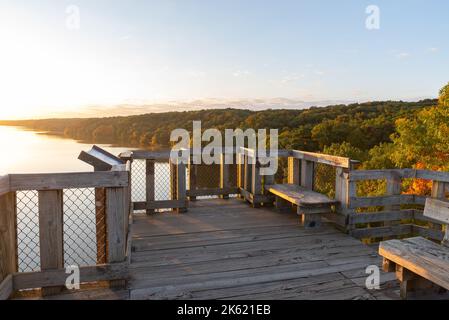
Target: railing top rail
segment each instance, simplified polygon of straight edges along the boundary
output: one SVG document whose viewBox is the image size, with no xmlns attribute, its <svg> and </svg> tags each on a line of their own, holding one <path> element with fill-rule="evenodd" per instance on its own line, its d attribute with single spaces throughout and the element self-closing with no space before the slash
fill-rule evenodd
<svg viewBox="0 0 449 320">
<path fill-rule="evenodd" d="M 337 167 L 346 168 L 351 168 L 351 163 L 353 163 L 350 158 L 336 156 L 317 153 L 303 151 L 295 150 L 291 150 L 291 156 L 298 159 L 311 161 L 313 162 L 325 164 Z"/>
<path fill-rule="evenodd" d="M 113 171 L 109 172 L 85 172 L 63 173 L 21 174 L 12 174 L 0 177 L 0 194 L 13 191 L 34 190 L 52 190 L 78 188 L 92 188 L 115 187 L 124 187 L 128 186 L 128 177 L 129 173 L 126 171 Z"/>
<path fill-rule="evenodd" d="M 428 170 L 408 169 L 385 169 L 383 170 L 363 170 L 351 171 L 348 176 L 351 181 L 372 180 L 390 179 L 397 178 L 404 179 L 408 178 L 412 178 L 432 180 L 449 183 L 449 172 L 435 171 Z"/>
</svg>

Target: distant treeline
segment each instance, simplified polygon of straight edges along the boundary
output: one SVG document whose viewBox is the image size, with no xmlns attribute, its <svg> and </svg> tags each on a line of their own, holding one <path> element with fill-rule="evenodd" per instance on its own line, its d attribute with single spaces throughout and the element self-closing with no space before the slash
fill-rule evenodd
<svg viewBox="0 0 449 320">
<path fill-rule="evenodd" d="M 387 101 L 323 107 L 314 107 L 302 110 L 273 110 L 255 111 L 235 109 L 216 109 L 195 111 L 157 113 L 146 114 L 135 116 L 101 118 L 53 119 L 13 121 L 0 121 L 0 125 L 24 126 L 29 129 L 62 135 L 66 137 L 91 143 L 105 143 L 118 144 L 131 147 L 159 147 L 169 145 L 170 134 L 173 129 L 182 128 L 192 131 L 192 120 L 202 120 L 202 130 L 210 128 L 224 129 L 247 128 L 278 128 L 280 135 L 280 144 L 282 148 L 292 148 L 310 151 L 321 151 L 336 144 L 346 143 L 358 150 L 366 151 L 382 143 L 391 142 L 390 137 L 395 131 L 395 121 L 400 118 L 413 117 L 416 111 L 436 105 L 438 101 L 429 99 L 417 102 Z"/>
</svg>

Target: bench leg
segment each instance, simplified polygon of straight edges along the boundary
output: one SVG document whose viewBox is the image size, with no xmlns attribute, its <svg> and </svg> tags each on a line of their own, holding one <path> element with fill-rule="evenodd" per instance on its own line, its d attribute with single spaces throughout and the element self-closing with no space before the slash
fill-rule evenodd
<svg viewBox="0 0 449 320">
<path fill-rule="evenodd" d="M 396 274 L 397 278 L 400 282 L 400 297 L 403 299 L 407 299 L 414 298 L 418 299 L 438 295 L 446 292 L 445 290 L 437 285 L 426 279 L 420 276 L 415 274 L 407 269 L 403 268 L 402 266 L 396 265 Z"/>
<path fill-rule="evenodd" d="M 277 210 L 284 213 L 291 212 L 292 205 L 286 200 L 278 196 L 276 196 L 275 201 L 275 205 Z"/>
<path fill-rule="evenodd" d="M 310 208 L 298 206 L 297 209 L 297 213 L 300 217 L 301 218 L 301 222 L 305 228 L 313 228 L 320 227 L 321 225 L 321 214 L 325 213 L 329 213 L 327 209 L 319 208 Z"/>
</svg>

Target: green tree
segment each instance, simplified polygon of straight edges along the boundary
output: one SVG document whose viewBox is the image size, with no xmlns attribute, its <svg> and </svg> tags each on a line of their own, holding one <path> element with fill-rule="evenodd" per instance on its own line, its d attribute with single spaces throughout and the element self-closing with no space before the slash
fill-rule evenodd
<svg viewBox="0 0 449 320">
<path fill-rule="evenodd" d="M 447 85 L 443 87 L 440 91 L 439 102 L 440 105 L 445 107 L 449 107 L 449 82 Z"/>
</svg>

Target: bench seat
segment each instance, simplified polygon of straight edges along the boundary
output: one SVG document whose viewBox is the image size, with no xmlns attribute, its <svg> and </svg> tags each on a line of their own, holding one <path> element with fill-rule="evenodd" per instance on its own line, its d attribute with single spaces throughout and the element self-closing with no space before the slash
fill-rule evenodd
<svg viewBox="0 0 449 320">
<path fill-rule="evenodd" d="M 384 257 L 384 269 L 388 272 L 396 271 L 398 278 L 401 282 L 401 296 L 407 299 L 407 292 L 417 288 L 415 281 L 427 282 L 428 288 L 432 283 L 449 291 L 449 248 L 435 243 L 422 237 L 415 237 L 403 240 L 390 240 L 381 242 L 379 246 L 379 254 Z M 411 285 L 415 287 L 411 289 Z"/>
<path fill-rule="evenodd" d="M 331 212 L 331 206 L 338 204 L 338 201 L 330 199 L 326 196 L 322 194 L 295 184 L 277 184 L 275 185 L 269 185 L 265 187 L 269 192 L 276 196 L 276 206 L 280 211 L 289 210 L 291 209 L 291 205 L 288 207 L 289 203 L 297 206 L 297 212 L 301 217 L 305 227 L 314 227 L 319 226 L 321 222 L 321 218 L 320 214 L 326 214 Z"/>
</svg>

